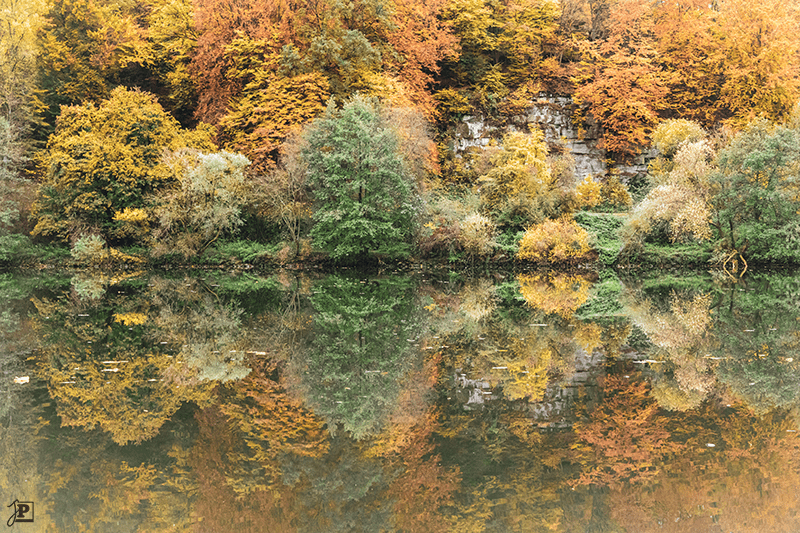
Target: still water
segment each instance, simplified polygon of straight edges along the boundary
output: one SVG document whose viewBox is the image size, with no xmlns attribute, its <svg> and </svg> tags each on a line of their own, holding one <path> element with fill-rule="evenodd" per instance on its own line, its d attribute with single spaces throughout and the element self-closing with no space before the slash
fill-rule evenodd
<svg viewBox="0 0 800 533">
<path fill-rule="evenodd" d="M 328 275 L 278 270 L 274 273 L 18 275 L 0 273 L 0 432 L 2 504 L 30 505 L 8 531 L 209 532 L 791 532 L 800 531 L 800 277 L 787 273 L 752 273 L 738 282 L 703 272 L 644 279 L 605 274 L 504 273 L 478 277 L 417 271 L 366 275 L 345 271 Z"/>
</svg>

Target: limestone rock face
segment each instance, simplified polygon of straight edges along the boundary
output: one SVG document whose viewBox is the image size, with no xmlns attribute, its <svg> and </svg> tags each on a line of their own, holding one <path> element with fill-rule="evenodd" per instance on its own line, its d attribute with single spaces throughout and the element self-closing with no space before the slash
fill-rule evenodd
<svg viewBox="0 0 800 533">
<path fill-rule="evenodd" d="M 511 131 L 529 131 L 529 127 L 537 127 L 544 132 L 545 138 L 552 148 L 560 145 L 570 152 L 575 161 L 575 176 L 580 180 L 591 174 L 598 177 L 608 173 L 607 155 L 604 149 L 598 147 L 602 132 L 601 128 L 591 120 L 585 130 L 581 133 L 573 120 L 577 106 L 570 97 L 547 95 L 542 94 L 524 113 L 509 117 L 505 120 L 491 120 L 481 115 L 468 115 L 463 117 L 461 123 L 456 126 L 454 147 L 456 154 L 462 154 L 469 150 L 477 148 L 486 148 L 493 139 L 499 142 L 505 133 Z M 630 165 L 618 165 L 614 167 L 624 181 L 646 172 L 648 160 L 654 156 L 646 151 Z"/>
</svg>

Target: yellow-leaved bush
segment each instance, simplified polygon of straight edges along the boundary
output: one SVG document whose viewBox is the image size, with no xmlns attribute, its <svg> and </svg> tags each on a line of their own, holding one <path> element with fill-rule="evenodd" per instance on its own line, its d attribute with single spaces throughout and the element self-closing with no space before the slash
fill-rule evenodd
<svg viewBox="0 0 800 533">
<path fill-rule="evenodd" d="M 501 149 L 490 158 L 491 169 L 478 179 L 482 202 L 485 208 L 496 215 L 516 213 L 522 214 L 527 220 L 541 220 L 552 210 L 549 206 L 558 194 L 556 183 L 547 162 L 548 148 L 541 130 L 535 129 L 529 134 L 511 132 L 504 136 Z"/>
<path fill-rule="evenodd" d="M 602 201 L 601 191 L 602 187 L 600 183 L 595 181 L 591 175 L 587 175 L 583 181 L 576 186 L 576 194 L 581 206 L 585 208 L 590 208 L 599 205 Z"/>
<path fill-rule="evenodd" d="M 592 283 L 583 277 L 565 274 L 552 275 L 542 274 L 524 274 L 517 277 L 520 287 L 520 292 L 526 303 L 531 307 L 549 314 L 557 314 L 565 318 L 571 317 L 578 308 L 588 300 Z"/>
<path fill-rule="evenodd" d="M 587 259 L 592 249 L 589 243 L 589 234 L 569 217 L 563 217 L 557 220 L 548 219 L 527 229 L 522 237 L 517 255 L 518 259 L 531 261 L 556 263 L 561 262 L 573 262 Z"/>
</svg>

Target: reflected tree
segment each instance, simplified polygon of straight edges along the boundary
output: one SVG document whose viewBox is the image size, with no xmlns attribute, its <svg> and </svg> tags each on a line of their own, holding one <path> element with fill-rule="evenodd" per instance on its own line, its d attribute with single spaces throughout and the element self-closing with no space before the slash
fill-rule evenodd
<svg viewBox="0 0 800 533">
<path fill-rule="evenodd" d="M 386 422 L 400 393 L 400 383 L 420 351 L 418 346 L 423 327 L 412 281 L 405 277 L 361 279 L 339 275 L 330 275 L 314 285 L 309 300 L 313 312 L 310 336 L 289 367 L 297 391 L 317 415 L 325 419 L 331 432 L 335 434 L 340 425 L 357 439 L 379 432 Z"/>
</svg>

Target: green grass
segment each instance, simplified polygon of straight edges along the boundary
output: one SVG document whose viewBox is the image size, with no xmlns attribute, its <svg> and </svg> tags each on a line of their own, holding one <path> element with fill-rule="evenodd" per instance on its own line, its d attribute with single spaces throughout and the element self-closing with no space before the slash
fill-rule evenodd
<svg viewBox="0 0 800 533">
<path fill-rule="evenodd" d="M 23 265 L 35 263 L 63 263 L 70 260 L 70 248 L 63 244 L 43 243 L 34 243 L 30 238 L 25 235 L 19 234 L 11 234 L 3 237 L 0 241 L 0 263 L 7 265 Z"/>
<path fill-rule="evenodd" d="M 712 258 L 713 250 L 713 244 L 706 242 L 690 242 L 669 244 L 653 243 L 645 243 L 641 251 L 632 254 L 626 258 L 626 265 L 636 268 L 642 268 L 653 267 L 657 268 L 672 267 L 689 268 L 707 266 Z"/>
<path fill-rule="evenodd" d="M 616 262 L 623 244 L 618 231 L 623 226 L 623 220 L 622 216 L 611 213 L 600 213 L 581 211 L 574 214 L 574 220 L 591 235 L 591 245 L 599 254 L 598 260 L 604 267 L 613 266 Z"/>
</svg>

